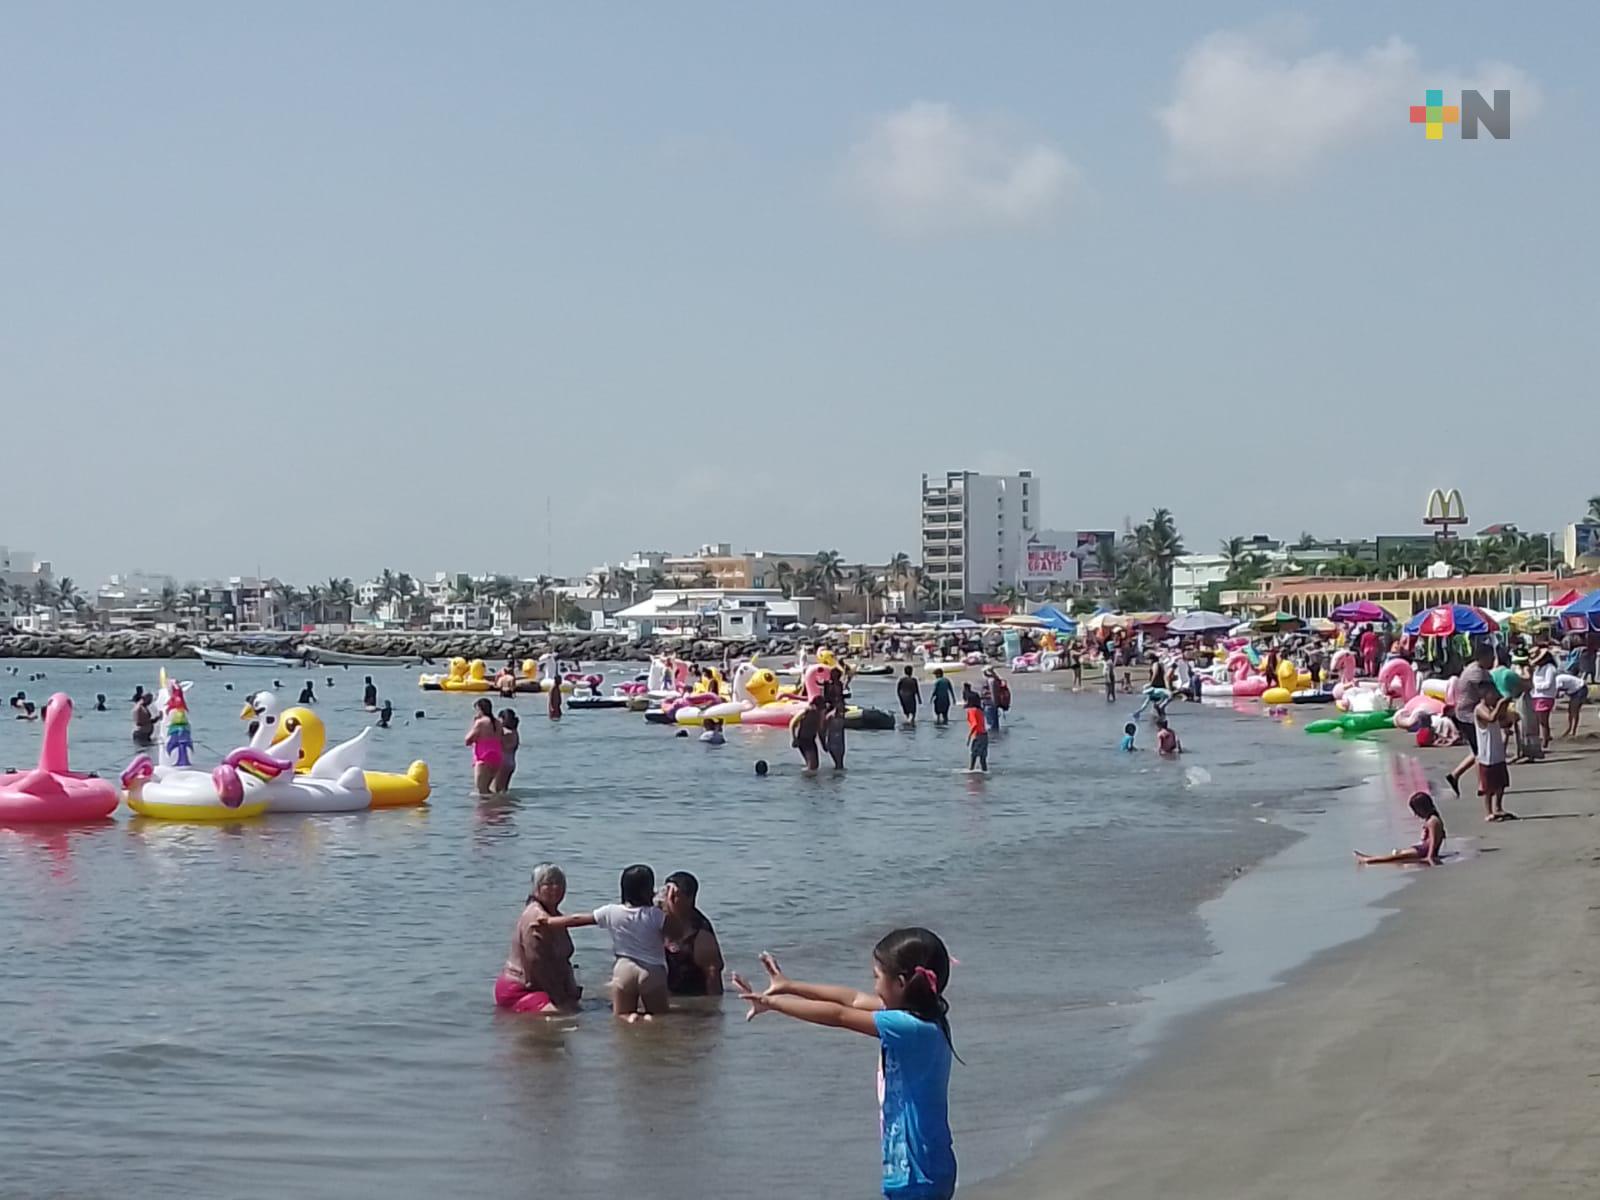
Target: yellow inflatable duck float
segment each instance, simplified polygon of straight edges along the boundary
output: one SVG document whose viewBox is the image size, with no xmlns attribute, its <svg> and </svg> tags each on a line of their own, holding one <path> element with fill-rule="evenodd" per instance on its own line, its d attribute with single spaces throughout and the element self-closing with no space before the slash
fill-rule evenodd
<svg viewBox="0 0 1600 1200">
<path fill-rule="evenodd" d="M 440 690 L 454 692 L 488 692 L 494 690 L 492 682 L 486 677 L 486 666 L 483 660 L 477 658 L 469 663 L 464 657 L 451 658 L 447 675 L 425 674 L 419 676 L 419 686 L 426 690 Z"/>
<path fill-rule="evenodd" d="M 264 721 L 270 716 L 276 718 L 276 729 L 271 738 L 271 744 L 277 745 L 299 732 L 299 751 L 295 769 L 296 774 L 307 774 L 319 761 L 330 760 L 338 767 L 360 766 L 371 797 L 371 809 L 382 809 L 415 806 L 424 803 L 431 793 L 430 772 L 425 761 L 415 760 L 404 774 L 366 770 L 364 765 L 370 726 L 352 739 L 329 748 L 324 724 L 319 716 L 307 707 L 295 706 L 277 713 L 277 698 L 269 691 L 250 697 L 241 713 L 241 719 Z"/>
</svg>

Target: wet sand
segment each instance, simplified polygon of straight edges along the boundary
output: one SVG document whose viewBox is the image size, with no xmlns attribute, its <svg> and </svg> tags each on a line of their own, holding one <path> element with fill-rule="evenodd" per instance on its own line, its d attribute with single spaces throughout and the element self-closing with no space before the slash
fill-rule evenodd
<svg viewBox="0 0 1600 1200">
<path fill-rule="evenodd" d="M 1394 910 L 1372 937 L 1326 952 L 1290 975 L 1284 987 L 1179 1022 L 1150 1059 L 1010 1175 L 963 1193 L 984 1200 L 1179 1197 L 1189 1200 L 1312 1200 L 1400 1194 L 1415 1198 L 1594 1196 L 1600 1192 L 1600 828 L 1595 819 L 1600 741 L 1585 739 L 1570 746 L 1558 741 L 1552 758 L 1537 766 L 1515 768 L 1506 806 L 1525 820 L 1485 826 L 1475 797 L 1441 801 L 1451 837 L 1477 838 L 1477 858 L 1436 868 L 1350 867 L 1354 870 L 1410 870 L 1419 877 L 1385 904 Z M 1437 782 L 1451 758 L 1436 753 L 1427 760 L 1430 778 Z"/>
</svg>

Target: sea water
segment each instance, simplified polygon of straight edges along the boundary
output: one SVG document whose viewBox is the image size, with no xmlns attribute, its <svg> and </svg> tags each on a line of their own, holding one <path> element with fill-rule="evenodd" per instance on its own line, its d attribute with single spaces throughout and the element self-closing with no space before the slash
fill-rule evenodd
<svg viewBox="0 0 1600 1200">
<path fill-rule="evenodd" d="M 463 737 L 474 697 L 420 691 L 411 670 L 317 668 L 318 710 L 336 742 L 375 720 L 359 704 L 366 673 L 396 708 L 394 728 L 374 732 L 370 767 L 402 771 L 414 757 L 430 761 L 436 792 L 426 809 L 187 826 L 119 816 L 93 828 L 0 830 L 0 1140 L 6 1196 L 534 1195 L 874 1194 L 878 1171 L 874 1042 L 768 1015 L 746 1025 L 739 1001 L 698 1002 L 653 1025 L 621 1027 L 607 1013 L 608 944 L 594 929 L 574 932 L 586 1006 L 578 1018 L 544 1021 L 497 1013 L 490 997 L 534 863 L 558 861 L 569 876 L 568 912 L 615 901 L 619 869 L 634 861 L 695 873 L 730 966 L 759 979 L 758 952 L 771 949 L 792 976 L 870 987 L 870 947 L 893 926 L 921 923 L 941 933 L 958 962 L 948 989 L 959 1064 L 952 1078 L 952 1121 L 964 1180 L 981 1179 L 1017 1161 L 1071 1100 L 1107 1085 L 1134 1059 L 1146 997 L 1216 962 L 1198 907 L 1255 864 L 1289 846 L 1362 770 L 1361 760 L 1258 714 L 1171 710 L 1188 752 L 1179 762 L 1115 750 L 1132 703 L 1020 685 L 986 777 L 967 776 L 961 713 L 950 727 L 851 734 L 847 774 L 803 777 L 784 730 L 729 728 L 727 745 L 711 748 L 624 711 L 571 712 L 551 723 L 543 696 L 518 697 L 523 747 L 511 796 L 473 798 Z M 11 662 L 0 691 L 74 696 L 73 766 L 114 776 L 132 756 L 128 702 L 135 684 L 154 687 L 158 663 Z M 167 665 L 187 680 L 201 766 L 245 740 L 237 713 L 247 693 L 281 680 L 283 702 L 295 700 L 306 670 L 209 669 L 190 661 Z M 33 764 L 41 725 L 0 717 L 0 767 Z M 858 680 L 857 700 L 893 709 L 893 680 Z"/>
</svg>

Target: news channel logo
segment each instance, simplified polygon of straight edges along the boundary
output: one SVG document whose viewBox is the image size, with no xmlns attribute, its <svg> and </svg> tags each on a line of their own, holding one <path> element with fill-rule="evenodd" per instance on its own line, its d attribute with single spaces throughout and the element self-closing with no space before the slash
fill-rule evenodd
<svg viewBox="0 0 1600 1200">
<path fill-rule="evenodd" d="M 1493 102 L 1486 101 L 1480 91 L 1462 90 L 1459 104 L 1445 104 L 1443 89 L 1426 89 L 1423 104 L 1409 106 L 1409 120 L 1411 124 L 1423 126 L 1426 140 L 1443 140 L 1446 126 L 1457 126 L 1461 140 L 1477 140 L 1479 128 L 1486 129 L 1493 139 L 1502 140 L 1510 138 L 1511 122 L 1511 103 L 1509 89 L 1493 90 Z"/>
</svg>

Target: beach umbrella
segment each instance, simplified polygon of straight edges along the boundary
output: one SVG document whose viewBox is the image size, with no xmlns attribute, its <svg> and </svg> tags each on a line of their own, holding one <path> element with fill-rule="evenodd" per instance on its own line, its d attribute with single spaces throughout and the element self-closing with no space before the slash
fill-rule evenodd
<svg viewBox="0 0 1600 1200">
<path fill-rule="evenodd" d="M 1183 614 L 1174 619 L 1168 626 L 1169 632 L 1179 634 L 1201 634 L 1223 632 L 1233 627 L 1234 619 L 1215 612 L 1203 610 L 1195 610 Z"/>
<path fill-rule="evenodd" d="M 1459 604 L 1446 604 L 1422 611 L 1406 622 L 1402 629 L 1408 634 L 1426 636 L 1475 635 L 1487 633 L 1498 629 L 1498 622 L 1476 607 Z"/>
<path fill-rule="evenodd" d="M 1385 608 L 1369 600 L 1356 600 L 1339 606 L 1329 615 L 1334 622 L 1349 623 L 1369 623 L 1373 622 L 1392 623 L 1394 619 L 1392 614 Z"/>
<path fill-rule="evenodd" d="M 1038 628 L 1046 625 L 1045 621 L 1033 614 L 1013 614 L 1001 619 L 1000 625 L 1008 627 Z"/>
<path fill-rule="evenodd" d="M 1576 589 L 1570 589 L 1561 596 L 1549 601 L 1548 607 L 1556 609 L 1562 609 L 1574 603 L 1583 597 Z"/>
</svg>

